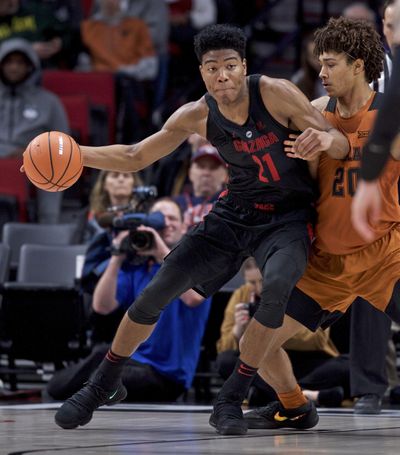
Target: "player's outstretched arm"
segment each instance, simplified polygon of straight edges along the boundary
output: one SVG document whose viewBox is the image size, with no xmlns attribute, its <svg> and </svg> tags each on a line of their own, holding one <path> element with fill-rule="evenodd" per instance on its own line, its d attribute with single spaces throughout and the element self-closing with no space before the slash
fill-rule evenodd
<svg viewBox="0 0 400 455">
<path fill-rule="evenodd" d="M 332 158 L 339 159 L 343 159 L 349 153 L 349 144 L 347 138 L 340 132 L 330 125 L 318 109 L 313 106 L 302 92 L 293 84 L 289 81 L 285 80 L 275 80 L 274 84 L 273 95 L 277 100 L 278 112 L 278 117 L 285 115 L 289 120 L 289 127 L 303 131 L 303 133 L 298 136 L 293 145 L 293 151 L 296 155 L 296 157 L 308 160 L 314 160 L 323 152 L 328 153 Z"/>
<path fill-rule="evenodd" d="M 205 120 L 207 113 L 204 102 L 201 100 L 186 104 L 173 113 L 161 130 L 137 143 L 130 145 L 125 145 L 117 144 L 113 145 L 96 147 L 82 146 L 83 162 L 84 166 L 100 169 L 110 170 L 122 172 L 136 172 L 145 168 L 159 159 L 167 155 L 173 151 L 193 133 L 197 133 L 201 135 L 205 135 Z"/>
</svg>

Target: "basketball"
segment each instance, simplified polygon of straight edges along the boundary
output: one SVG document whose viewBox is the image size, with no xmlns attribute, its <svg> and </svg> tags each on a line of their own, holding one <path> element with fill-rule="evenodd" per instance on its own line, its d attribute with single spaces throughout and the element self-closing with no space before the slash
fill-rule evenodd
<svg viewBox="0 0 400 455">
<path fill-rule="evenodd" d="M 38 188 L 51 192 L 62 191 L 68 188 L 78 180 L 83 170 L 83 161 L 81 151 L 79 146 L 72 137 L 64 133 L 56 131 L 49 131 L 41 134 L 35 137 L 29 144 L 23 154 L 23 163 L 25 172 L 30 181 Z"/>
</svg>

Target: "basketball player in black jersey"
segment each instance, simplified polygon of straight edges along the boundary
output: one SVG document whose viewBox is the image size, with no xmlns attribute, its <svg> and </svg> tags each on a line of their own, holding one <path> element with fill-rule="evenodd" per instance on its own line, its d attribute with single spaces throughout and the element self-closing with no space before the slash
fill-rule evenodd
<svg viewBox="0 0 400 455">
<path fill-rule="evenodd" d="M 214 25 L 204 29 L 195 37 L 195 50 L 200 62 L 200 71 L 208 93 L 197 101 L 185 104 L 170 117 L 160 131 L 133 145 L 115 145 L 99 147 L 81 147 L 85 166 L 118 171 L 138 171 L 173 151 L 194 132 L 206 138 L 216 147 L 229 167 L 229 182 L 227 188 L 204 221 L 192 229 L 166 258 L 158 274 L 128 310 L 121 323 L 107 356 L 86 385 L 62 405 L 55 416 L 56 424 L 67 429 L 88 423 L 94 410 L 105 404 L 113 404 L 125 398 L 126 392 L 120 381 L 121 370 L 138 345 L 150 336 L 162 310 L 169 301 L 193 287 L 203 295 L 211 295 L 236 274 L 246 256 L 254 256 L 263 274 L 264 282 L 260 305 L 242 340 L 240 357 L 236 368 L 219 393 L 210 422 L 222 434 L 244 434 L 248 430 L 241 411 L 241 404 L 276 329 L 281 326 L 287 301 L 291 291 L 305 269 L 309 245 L 309 226 L 313 219 L 314 191 L 306 161 L 286 157 L 284 141 L 292 131 L 303 131 L 294 143 L 294 153 L 300 158 L 310 159 L 326 153 L 335 158 L 343 158 L 349 151 L 347 139 L 331 126 L 291 82 L 262 76 L 246 76 L 245 37 L 240 28 L 224 25 Z M 304 402 L 302 391 L 285 390 L 284 385 L 278 392 L 284 401 L 286 395 L 291 403 Z M 317 424 L 318 416 L 310 404 L 304 412 L 310 413 L 310 426 Z"/>
<path fill-rule="evenodd" d="M 378 114 L 373 132 L 363 152 L 361 172 L 361 178 L 352 205 L 352 220 L 354 227 L 366 240 L 371 241 L 373 234 L 370 224 L 379 218 L 381 203 L 378 180 L 379 176 L 383 170 L 392 148 L 392 153 L 398 160 L 400 156 L 400 137 L 399 133 L 400 125 L 397 111 L 400 104 L 400 0 L 397 0 L 394 5 L 393 38 L 393 66 L 391 78 L 388 88 L 385 92 L 382 108 Z"/>
</svg>

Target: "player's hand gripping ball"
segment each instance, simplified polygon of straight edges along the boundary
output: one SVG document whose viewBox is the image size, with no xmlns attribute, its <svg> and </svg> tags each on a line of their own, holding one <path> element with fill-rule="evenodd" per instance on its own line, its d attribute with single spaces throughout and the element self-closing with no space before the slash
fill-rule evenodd
<svg viewBox="0 0 400 455">
<path fill-rule="evenodd" d="M 41 134 L 35 137 L 29 144 L 23 154 L 23 160 L 24 170 L 27 176 L 32 183 L 39 188 L 51 192 L 62 191 L 68 188 L 78 180 L 83 170 L 83 160 L 81 151 L 79 146 L 72 137 L 64 133 L 56 131 L 49 131 Z"/>
</svg>

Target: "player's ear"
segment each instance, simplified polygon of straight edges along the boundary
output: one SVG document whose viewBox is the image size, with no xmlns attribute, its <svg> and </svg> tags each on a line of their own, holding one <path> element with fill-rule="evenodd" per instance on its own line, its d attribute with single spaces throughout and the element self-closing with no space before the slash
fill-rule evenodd
<svg viewBox="0 0 400 455">
<path fill-rule="evenodd" d="M 363 60 L 359 58 L 354 61 L 354 66 L 356 73 L 357 74 L 363 71 L 364 71 L 364 62 Z"/>
<path fill-rule="evenodd" d="M 242 62 L 244 69 L 244 74 L 247 75 L 247 60 L 244 58 L 242 61 Z"/>
</svg>

